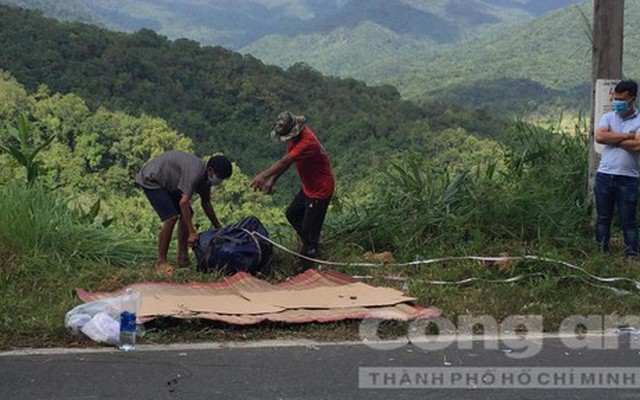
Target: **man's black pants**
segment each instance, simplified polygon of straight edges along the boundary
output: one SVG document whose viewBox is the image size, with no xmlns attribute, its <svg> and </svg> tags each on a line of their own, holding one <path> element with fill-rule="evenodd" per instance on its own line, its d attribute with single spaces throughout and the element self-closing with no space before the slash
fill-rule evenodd
<svg viewBox="0 0 640 400">
<path fill-rule="evenodd" d="M 320 236 L 326 213 L 331 198 L 323 199 L 315 199 L 307 197 L 301 190 L 294 198 L 286 211 L 286 218 L 296 231 L 302 242 L 301 254 L 312 257 L 317 256 Z"/>
</svg>

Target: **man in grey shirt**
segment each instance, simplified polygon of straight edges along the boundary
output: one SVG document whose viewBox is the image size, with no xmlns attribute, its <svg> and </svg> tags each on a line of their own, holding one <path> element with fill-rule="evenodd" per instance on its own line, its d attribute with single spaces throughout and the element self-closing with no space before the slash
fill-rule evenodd
<svg viewBox="0 0 640 400">
<path fill-rule="evenodd" d="M 232 172 L 231 162 L 224 155 L 215 155 L 210 158 L 207 163 L 194 155 L 179 151 L 167 151 L 150 160 L 144 165 L 135 178 L 135 184 L 143 189 L 152 206 L 163 223 L 159 236 L 157 266 L 166 269 L 171 267 L 167 260 L 167 255 L 174 227 L 178 220 L 178 257 L 177 262 L 179 267 L 185 267 L 189 265 L 188 247 L 193 247 L 198 239 L 198 234 L 195 230 L 192 217 L 194 213 L 189 203 L 196 192 L 200 197 L 202 208 L 214 227 L 219 230 L 221 225 L 212 207 L 210 192 L 211 187 L 219 185 L 221 181 L 231 176 Z"/>
</svg>

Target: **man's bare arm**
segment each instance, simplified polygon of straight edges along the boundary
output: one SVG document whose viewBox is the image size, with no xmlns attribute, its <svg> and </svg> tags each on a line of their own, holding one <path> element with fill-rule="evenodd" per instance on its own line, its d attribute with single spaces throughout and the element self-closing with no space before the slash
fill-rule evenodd
<svg viewBox="0 0 640 400">
<path fill-rule="evenodd" d="M 201 201 L 201 205 L 205 213 L 215 229 L 220 229 L 222 226 L 217 217 L 215 211 L 214 211 L 210 201 L 202 200 Z"/>
<path fill-rule="evenodd" d="M 629 151 L 638 152 L 640 151 L 640 133 L 636 133 L 631 136 L 632 134 L 627 135 L 629 136 L 629 137 L 619 143 L 618 145 L 624 149 Z"/>
<path fill-rule="evenodd" d="M 597 127 L 595 135 L 595 141 L 600 144 L 607 144 L 612 145 L 619 144 L 624 141 L 634 138 L 634 134 L 620 133 L 612 131 L 608 128 Z"/>
<path fill-rule="evenodd" d="M 187 228 L 188 232 L 188 244 L 191 246 L 195 245 L 198 238 L 198 235 L 194 227 L 193 223 L 192 214 L 190 206 L 190 197 L 183 193 L 181 197 L 179 202 L 179 206 L 181 211 L 181 223 L 184 223 Z"/>
<path fill-rule="evenodd" d="M 277 180 L 290 166 L 294 161 L 292 157 L 287 154 L 279 160 L 275 162 L 272 166 L 257 175 L 253 179 L 249 187 L 260 190 L 260 189 L 265 190 L 266 189 L 271 191 Z M 268 188 L 265 188 L 265 183 Z"/>
</svg>

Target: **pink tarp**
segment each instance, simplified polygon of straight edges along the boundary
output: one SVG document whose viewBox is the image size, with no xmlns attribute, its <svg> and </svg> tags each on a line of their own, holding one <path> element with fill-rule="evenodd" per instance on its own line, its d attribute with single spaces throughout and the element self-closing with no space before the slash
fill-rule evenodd
<svg viewBox="0 0 640 400">
<path fill-rule="evenodd" d="M 238 273 L 221 282 L 209 283 L 193 282 L 189 283 L 147 282 L 133 284 L 114 292 L 92 292 L 82 289 L 76 289 L 77 297 L 86 302 L 119 295 L 128 287 L 136 289 L 141 295 L 141 303 L 138 315 L 139 322 L 145 322 L 158 317 L 191 318 L 201 318 L 241 325 L 255 324 L 266 321 L 299 323 L 336 321 L 340 320 L 372 318 L 407 321 L 412 319 L 437 317 L 441 314 L 436 310 L 415 304 L 416 299 L 405 295 L 401 292 L 391 288 L 371 286 L 358 281 L 349 276 L 333 271 L 320 272 L 310 269 L 284 282 L 274 285 L 246 273 Z"/>
</svg>

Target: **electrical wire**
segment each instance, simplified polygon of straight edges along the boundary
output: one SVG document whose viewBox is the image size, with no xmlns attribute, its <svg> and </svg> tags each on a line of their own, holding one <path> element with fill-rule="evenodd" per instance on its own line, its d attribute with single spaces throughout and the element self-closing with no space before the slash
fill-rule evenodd
<svg viewBox="0 0 640 400">
<path fill-rule="evenodd" d="M 341 262 L 329 261 L 312 258 L 291 250 L 258 232 L 247 231 L 250 235 L 255 236 L 290 254 L 302 259 L 321 265 L 340 267 L 366 267 L 371 268 L 384 267 L 401 267 L 425 265 L 449 261 L 464 260 L 491 262 L 504 262 L 526 260 L 533 260 L 558 264 L 579 272 L 584 275 L 580 277 L 573 275 L 560 276 L 560 278 L 577 278 L 584 279 L 585 276 L 589 279 L 603 283 L 627 282 L 632 284 L 636 290 L 640 291 L 640 282 L 630 278 L 622 277 L 601 277 L 590 273 L 583 268 L 564 261 L 534 255 L 514 256 L 455 256 L 427 259 L 401 263 L 375 263 L 353 262 Z M 472 277 L 455 281 L 431 280 L 421 280 L 422 282 L 433 285 L 462 285 L 474 282 L 501 283 L 513 283 L 529 277 L 547 275 L 540 273 L 522 274 L 517 276 L 504 279 L 494 280 Z M 607 285 L 599 285 L 587 282 L 591 285 L 608 289 L 620 294 L 627 294 L 627 291 Z M 369 275 L 353 275 L 354 279 L 372 279 L 377 277 Z M 386 276 L 385 279 L 400 281 L 409 279 L 404 277 L 394 276 Z"/>
</svg>

